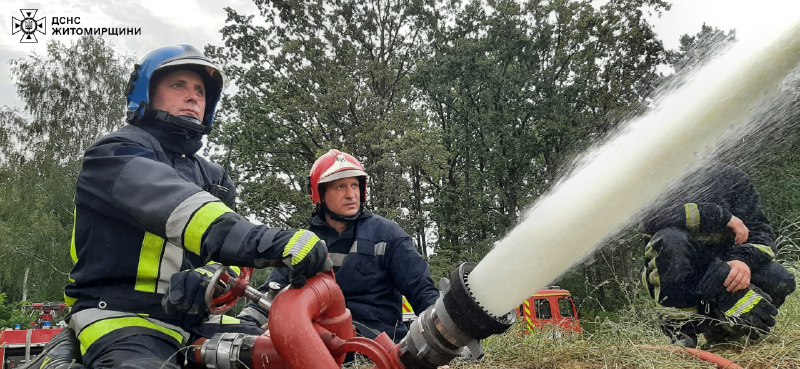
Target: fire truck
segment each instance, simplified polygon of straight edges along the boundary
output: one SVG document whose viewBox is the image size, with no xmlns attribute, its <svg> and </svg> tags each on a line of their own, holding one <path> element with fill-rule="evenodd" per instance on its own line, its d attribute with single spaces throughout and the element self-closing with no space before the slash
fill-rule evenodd
<svg viewBox="0 0 800 369">
<path fill-rule="evenodd" d="M 549 330 L 559 334 L 565 332 L 582 334 L 579 315 L 574 299 L 569 291 L 556 286 L 549 286 L 525 300 L 517 309 L 517 319 L 525 323 L 525 332 L 529 334 L 538 331 Z M 402 301 L 403 322 L 410 325 L 417 317 L 404 295 Z"/>
<path fill-rule="evenodd" d="M 6 329 L 0 332 L 0 363 L 2 363 L 2 369 L 11 369 L 20 366 L 42 351 L 44 345 L 50 341 L 64 329 L 56 326 L 55 322 L 61 319 L 67 311 L 67 306 L 63 303 L 35 303 L 22 307 L 31 312 L 32 321 L 29 329 L 25 329 L 20 325 L 12 329 Z"/>
<path fill-rule="evenodd" d="M 529 334 L 534 332 L 548 330 L 554 332 L 558 337 L 562 333 L 582 333 L 579 315 L 575 302 L 569 291 L 556 286 L 551 286 L 541 290 L 524 301 L 517 309 L 517 316 L 525 323 L 525 332 Z"/>
</svg>

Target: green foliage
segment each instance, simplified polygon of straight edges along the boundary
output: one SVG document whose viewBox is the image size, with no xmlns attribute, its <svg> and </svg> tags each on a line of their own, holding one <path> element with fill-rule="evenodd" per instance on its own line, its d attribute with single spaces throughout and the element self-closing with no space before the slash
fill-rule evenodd
<svg viewBox="0 0 800 369">
<path fill-rule="evenodd" d="M 215 147 L 227 146 L 232 155 L 232 175 L 241 185 L 241 211 L 274 226 L 304 227 L 311 210 L 306 179 L 314 158 L 334 147 L 358 156 L 370 174 L 370 206 L 375 212 L 397 221 L 413 236 L 421 250 L 435 250 L 430 263 L 435 279 L 448 275 L 459 262 L 479 260 L 503 234 L 518 221 L 519 214 L 569 171 L 574 155 L 609 134 L 624 117 L 647 108 L 652 90 L 664 79 L 656 68 L 668 62 L 678 72 L 692 69 L 710 54 L 718 40 L 731 41 L 735 34 L 704 26 L 697 35 L 682 37 L 680 49 L 667 52 L 653 32 L 647 17 L 669 9 L 667 3 L 657 0 L 608 1 L 602 5 L 586 0 L 471 1 L 423 0 L 384 2 L 371 0 L 323 1 L 255 1 L 259 13 L 250 15 L 228 8 L 222 46 L 208 46 L 206 52 L 222 64 L 238 90 L 226 96 L 211 140 Z M 10 63 L 24 110 L 0 108 L 0 177 L 5 189 L 0 194 L 0 291 L 16 302 L 27 288 L 29 301 L 58 300 L 70 263 L 67 250 L 72 228 L 72 200 L 81 151 L 98 136 L 123 124 L 124 88 L 132 60 L 118 54 L 102 39 L 84 38 L 70 45 L 50 42 L 46 55 L 33 55 Z M 766 211 L 779 230 L 783 260 L 800 258 L 800 195 L 800 155 L 797 138 L 788 127 L 769 131 L 766 145 L 747 142 L 733 159 L 748 169 L 761 193 Z M 603 316 L 640 299 L 641 239 L 630 229 L 555 282 L 576 294 L 583 311 Z M 772 126 L 797 127 L 797 107 Z M 23 286 L 25 271 L 30 270 L 27 285 Z"/>
<path fill-rule="evenodd" d="M 323 5 L 322 1 L 257 2 L 259 15 L 245 15 L 228 8 L 228 21 L 222 32 L 226 47 L 207 47 L 207 51 L 226 64 L 226 72 L 240 89 L 226 99 L 221 127 L 212 139 L 219 144 L 234 142 L 234 172 L 242 188 L 242 209 L 271 225 L 303 226 L 311 209 L 306 195 L 307 174 L 314 159 L 329 148 L 339 148 L 360 157 L 370 174 L 370 205 L 375 212 L 396 220 L 415 237 L 420 248 L 436 250 L 435 273 L 443 273 L 462 260 L 479 260 L 496 240 L 513 224 L 524 207 L 548 189 L 576 151 L 614 127 L 619 117 L 640 108 L 659 77 L 655 67 L 666 60 L 666 53 L 645 19 L 645 11 L 658 12 L 667 7 L 662 1 L 611 2 L 597 9 L 587 1 L 522 2 L 473 1 L 463 6 L 456 2 L 421 0 L 400 3 L 355 0 Z"/>
<path fill-rule="evenodd" d="M 117 54 L 106 41 L 100 38 L 84 37 L 69 45 L 53 42 L 48 43 L 46 56 L 32 54 L 24 58 L 11 61 L 13 80 L 24 105 L 23 113 L 6 108 L 0 109 L 0 138 L 5 144 L 0 147 L 0 175 L 5 187 L 0 193 L 0 291 L 7 293 L 10 299 L 16 301 L 25 297 L 32 301 L 61 300 L 67 273 L 70 269 L 69 246 L 72 231 L 74 186 L 83 150 L 102 134 L 123 125 L 124 89 L 131 60 Z"/>
<path fill-rule="evenodd" d="M 659 78 L 656 67 L 666 61 L 666 53 L 644 16 L 645 11 L 658 12 L 667 5 L 659 1 L 610 2 L 598 8 L 587 1 L 498 1 L 494 2 L 472 1 L 463 6 L 455 1 L 442 11 L 445 21 L 439 22 L 427 55 L 412 78 L 416 87 L 423 91 L 425 113 L 434 126 L 440 129 L 447 156 L 446 172 L 430 196 L 434 199 L 431 217 L 439 232 L 438 252 L 451 248 L 450 261 L 479 260 L 496 240 L 515 224 L 523 209 L 551 187 L 567 169 L 574 154 L 611 130 L 626 115 L 642 109 Z"/>
<path fill-rule="evenodd" d="M 14 328 L 18 323 L 23 329 L 30 328 L 31 324 L 36 319 L 31 316 L 31 311 L 25 311 L 22 307 L 26 302 L 9 303 L 5 293 L 0 293 L 0 331 L 3 328 Z"/>
<path fill-rule="evenodd" d="M 701 27 L 701 31 L 693 36 L 686 34 L 681 36 L 679 49 L 671 52 L 669 56 L 669 62 L 675 70 L 677 74 L 694 69 L 706 62 L 712 57 L 727 48 L 735 39 L 735 31 L 730 29 L 727 33 L 714 27 L 709 26 L 704 23 Z"/>
<path fill-rule="evenodd" d="M 219 128 L 211 139 L 218 144 L 233 143 L 233 173 L 241 187 L 242 210 L 273 226 L 305 226 L 312 209 L 308 196 L 307 180 L 311 165 L 318 156 L 333 147 L 348 152 L 361 160 L 370 175 L 368 206 L 377 213 L 397 221 L 423 245 L 432 226 L 428 216 L 431 201 L 430 188 L 443 172 L 445 152 L 437 129 L 430 127 L 424 114 L 415 108 L 416 97 L 409 78 L 428 41 L 425 36 L 436 20 L 433 0 L 394 2 L 353 0 L 333 3 L 319 1 L 257 2 L 259 15 L 244 15 L 229 7 L 227 23 L 222 30 L 226 48 L 207 48 L 207 52 L 228 65 L 225 70 L 239 89 L 236 94 L 226 98 Z"/>
</svg>

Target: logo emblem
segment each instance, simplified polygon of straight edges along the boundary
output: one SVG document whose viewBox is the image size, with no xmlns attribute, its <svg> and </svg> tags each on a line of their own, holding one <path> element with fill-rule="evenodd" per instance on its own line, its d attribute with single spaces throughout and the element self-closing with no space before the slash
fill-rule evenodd
<svg viewBox="0 0 800 369">
<path fill-rule="evenodd" d="M 45 30 L 46 22 L 45 17 L 38 19 L 34 19 L 39 9 L 19 9 L 23 17 L 21 20 L 12 16 L 12 35 L 22 32 L 23 34 L 20 40 L 20 43 L 38 43 L 35 33 L 45 34 Z"/>
</svg>

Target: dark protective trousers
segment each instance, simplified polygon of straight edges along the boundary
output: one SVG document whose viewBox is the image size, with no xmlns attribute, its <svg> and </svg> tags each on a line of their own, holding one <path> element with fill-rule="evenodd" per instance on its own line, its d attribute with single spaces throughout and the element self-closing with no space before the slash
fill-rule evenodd
<svg viewBox="0 0 800 369">
<path fill-rule="evenodd" d="M 94 344 L 83 360 L 90 368 L 97 369 L 113 368 L 128 369 L 180 369 L 184 356 L 179 354 L 179 348 L 175 342 L 157 336 L 142 334 L 137 334 L 125 337 L 114 342 L 95 349 Z"/>
<path fill-rule="evenodd" d="M 91 346 L 83 357 L 84 364 L 93 369 L 119 368 L 126 369 L 180 369 L 185 360 L 188 348 L 178 346 L 174 340 L 165 339 L 157 334 L 142 334 L 140 329 L 133 334 L 128 334 L 116 331 L 108 337 L 104 337 L 97 343 Z M 243 323 L 226 325 L 212 324 L 203 324 L 199 331 L 193 334 L 193 340 L 202 336 L 208 338 L 217 333 L 230 332 L 260 335 L 263 331 L 254 324 Z M 123 331 L 127 328 L 123 328 L 118 331 Z"/>
<path fill-rule="evenodd" d="M 716 258 L 726 261 L 732 260 L 728 252 L 735 246 L 727 243 L 716 243 L 698 240 L 685 230 L 676 228 L 666 228 L 656 232 L 646 246 L 645 255 L 645 272 L 644 279 L 650 294 L 660 305 L 684 310 L 696 309 L 702 314 L 701 301 L 696 289 L 699 282 L 711 263 Z M 778 263 L 771 262 L 759 268 L 751 268 L 751 283 L 767 293 L 776 307 L 781 307 L 787 296 L 795 290 L 795 280 L 793 275 Z"/>
</svg>

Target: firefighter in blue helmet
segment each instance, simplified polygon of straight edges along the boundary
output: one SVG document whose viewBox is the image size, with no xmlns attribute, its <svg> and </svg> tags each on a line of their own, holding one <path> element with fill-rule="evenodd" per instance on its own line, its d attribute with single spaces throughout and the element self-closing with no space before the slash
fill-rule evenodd
<svg viewBox="0 0 800 369">
<path fill-rule="evenodd" d="M 716 162 L 689 177 L 669 196 L 667 201 L 642 217 L 641 230 L 646 236 L 644 281 L 651 295 L 663 307 L 661 319 L 662 329 L 676 345 L 696 347 L 699 334 L 704 334 L 709 344 L 723 343 L 744 338 L 759 338 L 769 333 L 776 322 L 777 310 L 795 288 L 794 276 L 774 260 L 777 251 L 773 230 L 762 210 L 758 194 L 747 174 L 735 167 Z"/>
<path fill-rule="evenodd" d="M 93 368 L 178 368 L 179 349 L 196 338 L 222 331 L 235 331 L 260 334 L 258 325 L 228 317 L 209 317 L 203 298 L 203 275 L 216 270 L 217 262 L 231 265 L 263 267 L 273 263 L 285 263 L 296 286 L 329 266 L 326 246 L 313 233 L 305 230 L 285 230 L 252 224 L 234 211 L 235 186 L 223 169 L 196 154 L 202 145 L 201 137 L 211 131 L 224 84 L 221 70 L 192 45 L 179 45 L 159 48 L 147 54 L 132 72 L 127 89 L 127 126 L 98 140 L 86 151 L 77 183 L 75 202 L 75 222 L 70 252 L 74 264 L 64 295 L 71 308 L 69 325 L 77 335 L 84 364 Z"/>
<path fill-rule="evenodd" d="M 368 177 L 361 163 L 351 155 L 335 150 L 331 150 L 315 161 L 310 173 L 311 197 L 316 210 L 309 227 L 325 241 L 332 259 L 337 282 L 341 288 L 359 334 L 372 339 L 383 331 L 397 343 L 405 336 L 408 331 L 402 320 L 402 295 L 406 296 L 414 311 L 421 312 L 436 302 L 439 293 L 433 282 L 427 263 L 417 251 L 410 236 L 395 222 L 371 213 L 366 207 Z M 283 285 L 291 282 L 287 269 L 275 269 L 268 280 Z M 252 304 L 245 309 L 253 316 L 257 316 L 257 307 Z M 266 321 L 266 315 L 261 314 L 262 322 Z"/>
</svg>

